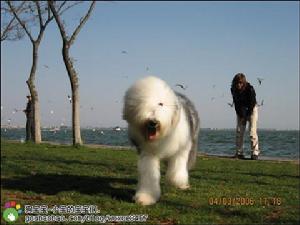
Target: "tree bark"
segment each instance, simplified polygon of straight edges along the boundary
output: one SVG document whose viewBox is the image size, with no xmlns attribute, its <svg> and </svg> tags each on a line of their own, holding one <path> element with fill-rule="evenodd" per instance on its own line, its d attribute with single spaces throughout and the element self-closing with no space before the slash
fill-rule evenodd
<svg viewBox="0 0 300 225">
<path fill-rule="evenodd" d="M 30 91 L 31 96 L 32 96 L 33 107 L 34 125 L 34 136 L 33 138 L 35 143 L 39 144 L 40 142 L 41 144 L 41 137 L 40 118 L 40 108 L 38 94 L 36 87 L 34 83 L 35 81 L 35 77 L 38 59 L 38 52 L 39 42 L 33 42 L 32 45 L 33 45 L 32 60 L 32 65 L 29 78 L 26 82 Z"/>
<path fill-rule="evenodd" d="M 69 78 L 70 79 L 72 94 L 72 125 L 73 129 L 72 131 L 73 145 L 81 145 L 82 143 L 80 127 L 80 115 L 79 86 L 78 77 L 76 72 L 73 66 L 73 64 L 70 58 L 69 54 L 69 50 L 70 46 L 68 42 L 64 40 L 62 51 L 63 58 Z"/>
</svg>

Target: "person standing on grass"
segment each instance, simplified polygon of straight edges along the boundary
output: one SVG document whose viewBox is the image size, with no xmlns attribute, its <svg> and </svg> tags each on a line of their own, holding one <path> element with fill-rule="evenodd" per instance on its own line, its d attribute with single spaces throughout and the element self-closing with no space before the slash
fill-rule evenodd
<svg viewBox="0 0 300 225">
<path fill-rule="evenodd" d="M 31 95 L 28 95 L 26 96 L 28 100 L 27 105 L 25 110 L 22 111 L 26 114 L 26 141 L 34 141 L 34 126 L 33 105 Z"/>
<path fill-rule="evenodd" d="M 237 117 L 236 136 L 236 152 L 235 157 L 240 159 L 244 159 L 243 147 L 244 135 L 246 127 L 247 121 L 249 122 L 249 126 L 251 146 L 251 160 L 257 160 L 260 152 L 258 142 L 257 128 L 258 114 L 258 108 L 256 100 L 256 94 L 254 89 L 252 85 L 246 81 L 246 77 L 243 73 L 239 73 L 234 76 L 232 81 L 231 88 L 231 92 L 233 99 L 234 104 Z"/>
</svg>

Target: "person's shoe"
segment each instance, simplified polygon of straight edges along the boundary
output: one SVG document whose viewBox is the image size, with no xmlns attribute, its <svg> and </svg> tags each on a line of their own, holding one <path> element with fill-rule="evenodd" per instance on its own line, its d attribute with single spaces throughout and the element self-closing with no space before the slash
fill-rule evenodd
<svg viewBox="0 0 300 225">
<path fill-rule="evenodd" d="M 251 160 L 258 160 L 258 155 L 251 155 Z"/>
<path fill-rule="evenodd" d="M 235 158 L 241 159 L 245 159 L 245 156 L 242 154 L 237 154 L 236 153 Z"/>
</svg>

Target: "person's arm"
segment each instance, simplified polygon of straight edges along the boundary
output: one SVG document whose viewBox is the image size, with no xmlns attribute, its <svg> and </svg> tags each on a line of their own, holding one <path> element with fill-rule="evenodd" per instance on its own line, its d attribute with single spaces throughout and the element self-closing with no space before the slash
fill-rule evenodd
<svg viewBox="0 0 300 225">
<path fill-rule="evenodd" d="M 233 100 L 234 107 L 237 114 L 239 114 L 239 109 L 237 108 L 239 108 L 237 104 L 236 103 L 236 94 L 233 88 L 229 89 L 231 90 L 231 92 Z"/>
<path fill-rule="evenodd" d="M 26 115 L 29 115 L 33 110 L 32 102 L 28 102 L 25 110 L 22 111 L 25 112 Z"/>
<path fill-rule="evenodd" d="M 23 110 L 23 112 L 27 115 L 29 111 L 29 104 L 27 102 L 26 109 Z"/>
<path fill-rule="evenodd" d="M 250 97 L 249 101 L 250 101 L 249 107 L 247 112 L 247 116 L 250 116 L 252 114 L 253 110 L 253 109 L 255 106 L 257 102 L 256 101 L 256 94 L 254 89 L 253 86 L 250 86 L 249 91 L 249 99 Z"/>
</svg>

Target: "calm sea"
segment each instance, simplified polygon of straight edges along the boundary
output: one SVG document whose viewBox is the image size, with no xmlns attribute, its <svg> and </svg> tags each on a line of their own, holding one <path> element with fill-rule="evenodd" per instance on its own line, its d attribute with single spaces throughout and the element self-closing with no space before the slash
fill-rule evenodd
<svg viewBox="0 0 300 225">
<path fill-rule="evenodd" d="M 261 156 L 292 159 L 299 159 L 299 131 L 288 131 L 266 130 L 258 130 L 259 140 L 261 152 Z M 228 130 L 218 130 L 202 129 L 200 132 L 200 139 L 198 149 L 199 152 L 211 155 L 233 155 L 235 152 L 235 130 L 232 129 Z M 89 129 L 82 129 L 82 133 L 81 133 L 84 143 L 89 144 L 95 144 L 117 146 L 130 146 L 126 129 L 121 129 L 121 131 L 117 131 L 111 128 L 93 128 Z M 72 135 L 71 130 L 66 128 L 67 129 L 61 129 L 57 131 L 46 130 L 42 130 L 42 135 L 43 141 L 47 141 L 56 142 L 64 144 L 68 144 L 72 143 Z M 1 128 L 1 138 L 13 140 L 18 140 L 23 143 L 25 137 L 25 128 Z M 246 155 L 250 155 L 250 148 L 249 135 L 245 136 L 244 150 Z"/>
</svg>

